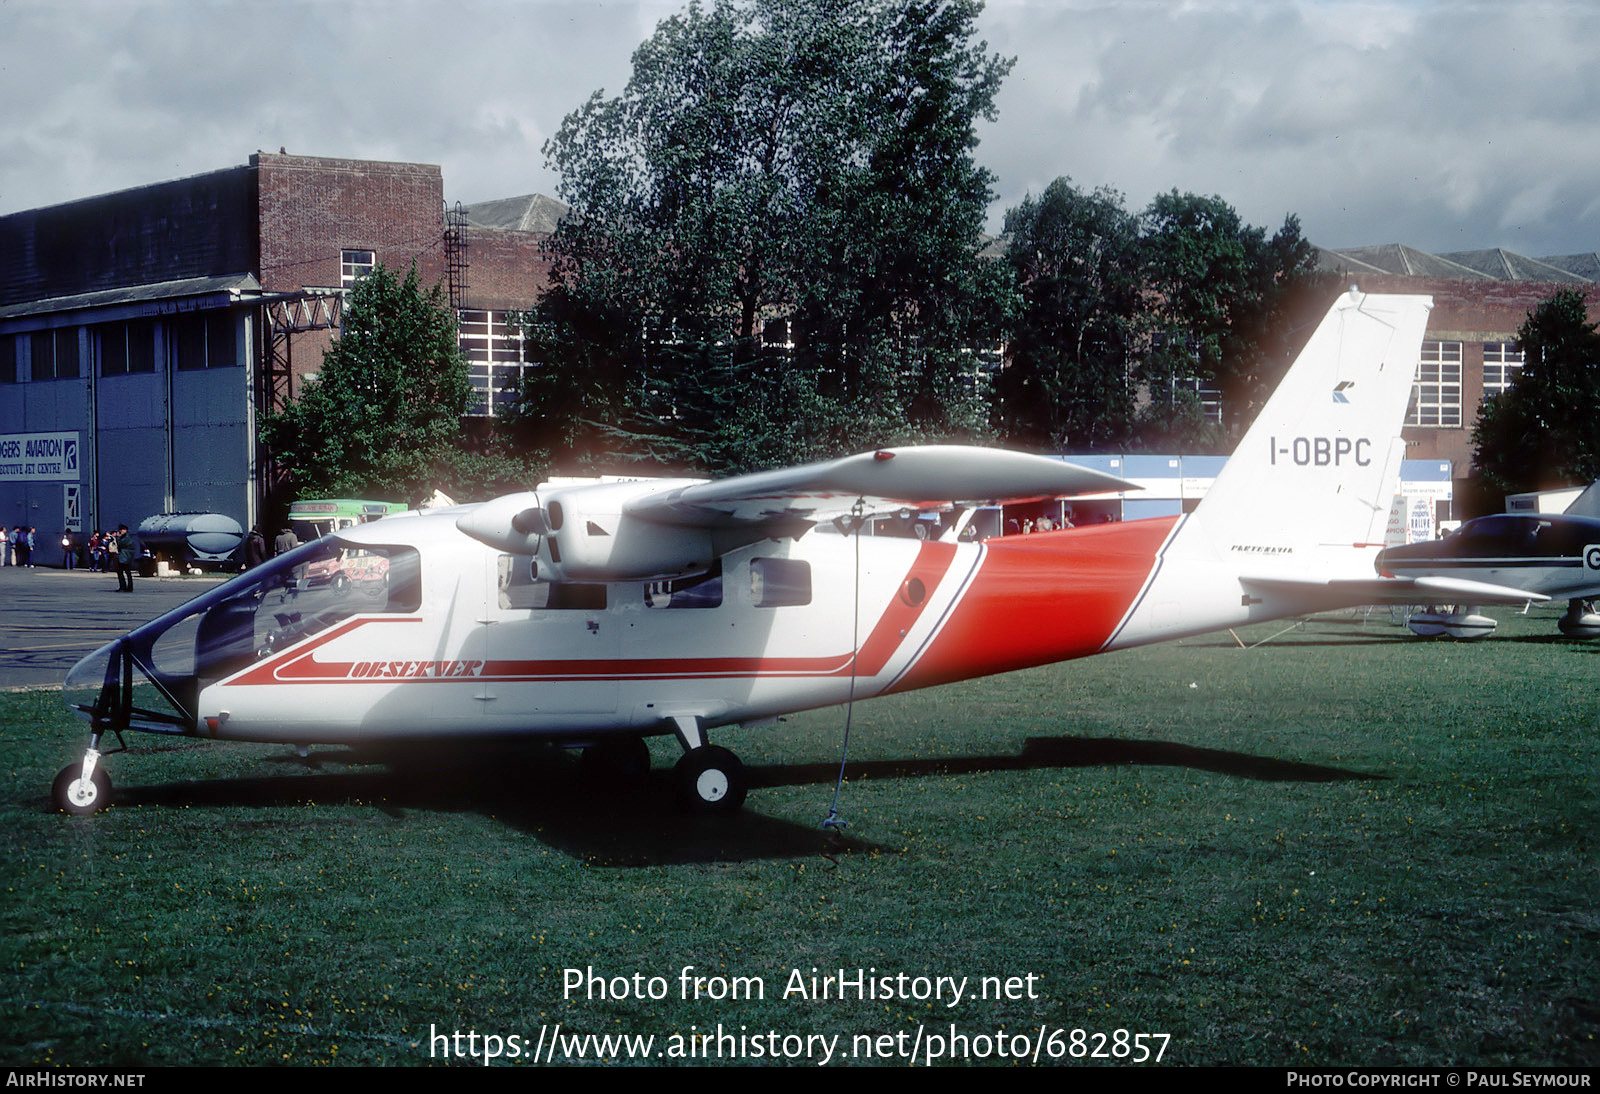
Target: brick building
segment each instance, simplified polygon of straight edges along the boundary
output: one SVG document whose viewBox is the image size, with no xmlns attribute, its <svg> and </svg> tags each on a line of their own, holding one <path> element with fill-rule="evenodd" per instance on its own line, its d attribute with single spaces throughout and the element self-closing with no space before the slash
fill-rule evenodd
<svg viewBox="0 0 1600 1094">
<path fill-rule="evenodd" d="M 378 263 L 403 272 L 415 264 L 424 285 L 444 281 L 461 316 L 478 392 L 476 413 L 489 413 L 520 370 L 520 349 L 504 315 L 531 306 L 546 283 L 537 230 L 474 226 L 461 210 L 446 211 L 438 166 L 260 153 L 244 166 L 0 217 L 0 522 L 37 526 L 45 534 L 137 522 L 161 511 L 223 512 L 247 527 L 258 520 L 269 476 L 256 445 L 258 415 L 296 394 L 306 374 L 316 372 L 336 330 L 343 290 Z M 484 300 L 476 300 L 468 279 L 477 279 Z"/>
<path fill-rule="evenodd" d="M 1523 363 L 1515 334 L 1532 309 L 1561 289 L 1579 290 L 1587 299 L 1590 318 L 1600 322 L 1600 254 L 1591 253 L 1533 259 L 1500 250 L 1434 255 L 1397 245 L 1321 252 L 1320 264 L 1367 291 L 1430 294 L 1434 298 L 1404 432 L 1408 459 L 1449 461 L 1454 504 L 1438 519 L 1456 519 L 1502 509 L 1502 498 L 1474 498 L 1469 480 L 1473 452 L 1472 434 L 1482 400 L 1510 386 Z"/>
<path fill-rule="evenodd" d="M 294 395 L 334 337 L 343 290 L 377 263 L 402 271 L 415 264 L 425 285 L 443 281 L 457 311 L 476 395 L 472 414 L 492 417 L 516 388 L 524 363 L 516 314 L 532 306 L 549 279 L 539 244 L 563 211 L 557 202 L 535 195 L 446 209 L 438 166 L 259 153 L 244 166 L 0 217 L 0 522 L 37 526 L 47 536 L 178 511 L 224 512 L 249 527 L 261 513 L 270 476 L 256 445 L 258 415 Z M 1370 291 L 1425 292 L 1435 297 L 1406 434 L 1411 459 L 1449 462 L 1454 498 L 1462 499 L 1471 460 L 1471 429 L 1481 397 L 1512 381 L 1521 361 L 1512 340 L 1526 313 L 1562 286 L 1581 289 L 1600 318 L 1600 255 L 1532 260 L 1498 251 L 1436 256 L 1398 246 L 1323 252 L 1323 265 Z"/>
</svg>

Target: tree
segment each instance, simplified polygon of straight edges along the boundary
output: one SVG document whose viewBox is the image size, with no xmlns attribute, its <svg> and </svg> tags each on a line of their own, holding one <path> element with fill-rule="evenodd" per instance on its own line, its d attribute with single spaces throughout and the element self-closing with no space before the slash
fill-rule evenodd
<svg viewBox="0 0 1600 1094">
<path fill-rule="evenodd" d="M 1243 433 L 1312 330 L 1308 310 L 1325 304 L 1332 278 L 1315 273 L 1315 249 L 1301 236 L 1298 220 L 1292 214 L 1270 240 L 1262 228 L 1250 226 L 1221 198 L 1174 192 L 1158 196 L 1141 216 L 1144 283 L 1153 306 L 1148 316 L 1151 342 L 1140 372 L 1153 393 L 1192 379 L 1215 384 L 1232 418 L 1231 433 Z M 1169 416 L 1156 400 L 1156 419 Z M 1220 446 L 1227 438 L 1219 430 L 1212 440 Z"/>
<path fill-rule="evenodd" d="M 1491 491 L 1504 495 L 1572 484 L 1584 484 L 1600 478 L 1600 333 L 1588 317 L 1584 295 L 1574 290 L 1560 290 L 1529 313 L 1516 335 L 1525 363 L 1510 388 L 1484 401 L 1474 431 L 1474 472 Z"/>
<path fill-rule="evenodd" d="M 598 93 L 566 119 L 545 150 L 572 211 L 551 238 L 552 286 L 538 313 L 540 361 L 527 393 L 522 428 L 548 451 L 571 454 L 590 448 L 732 471 L 896 439 L 892 433 L 931 436 L 983 427 L 982 399 L 964 388 L 979 338 L 995 335 L 1005 286 L 977 256 L 992 177 L 972 161 L 975 120 L 992 115 L 994 95 L 1009 65 L 972 42 L 978 3 L 964 0 L 718 0 L 665 20 L 634 55 L 632 79 L 614 100 Z M 787 400 L 801 396 L 806 416 L 797 419 Z M 768 327 L 781 322 L 785 337 L 775 341 Z"/>
<path fill-rule="evenodd" d="M 1314 252 L 1291 215 L 1273 237 L 1245 223 L 1223 199 L 1171 192 L 1160 196 L 1138 217 L 1125 212 L 1120 193 L 1104 188 L 1086 194 L 1063 177 L 1007 213 L 1008 261 L 1020 294 L 1007 367 L 995 384 L 1001 432 L 1024 443 L 1073 448 L 1146 447 L 1193 450 L 1227 447 L 1228 430 L 1207 419 L 1195 383 L 1218 387 L 1235 433 L 1247 426 L 1314 327 L 1317 309 L 1325 306 L 1332 279 L 1314 273 Z"/>
<path fill-rule="evenodd" d="M 1019 296 L 1007 363 L 994 385 L 997 423 L 1006 439 L 1036 447 L 1087 450 L 1120 447 L 1129 441 L 1133 413 L 1132 374 L 1137 321 L 1144 305 L 1138 266 L 1139 224 L 1123 207 L 1121 194 L 1105 187 L 1086 194 L 1065 177 L 1055 180 L 1037 200 L 1031 196 L 1006 214 L 1007 262 L 1015 278 Z"/>
<path fill-rule="evenodd" d="M 286 472 L 296 496 L 352 496 L 418 502 L 446 483 L 459 489 L 464 465 L 472 461 L 457 445 L 471 393 L 467 366 L 458 346 L 456 321 L 439 288 L 422 291 L 414 266 L 402 281 L 381 265 L 351 288 L 338 339 L 325 355 L 320 376 L 306 383 L 299 398 L 280 413 L 268 415 L 261 425 L 262 440 Z"/>
</svg>

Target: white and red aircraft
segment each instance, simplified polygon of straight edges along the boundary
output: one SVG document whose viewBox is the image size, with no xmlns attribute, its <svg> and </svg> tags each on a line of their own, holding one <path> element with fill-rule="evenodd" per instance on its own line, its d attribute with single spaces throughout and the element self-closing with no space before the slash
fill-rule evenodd
<svg viewBox="0 0 1600 1094">
<path fill-rule="evenodd" d="M 411 738 L 515 735 L 598 749 L 622 760 L 649 763 L 644 737 L 674 733 L 685 751 L 677 769 L 683 798 L 703 809 L 737 808 L 747 789 L 738 758 L 707 741 L 708 729 L 1323 609 L 1371 602 L 1388 585 L 1373 569 L 1399 476 L 1400 428 L 1431 300 L 1425 297 L 1364 295 L 1353 289 L 1338 299 L 1193 514 L 970 542 L 959 535 L 963 506 L 1121 489 L 1129 484 L 1051 458 L 956 446 L 889 449 L 815 465 L 714 481 L 664 480 L 551 485 L 477 505 L 392 517 L 332 534 L 249 571 L 96 651 L 68 674 L 68 703 L 90 720 L 89 750 L 56 778 L 54 800 L 69 813 L 94 813 L 111 799 L 98 748 L 103 734 L 131 729 L 231 740 L 311 745 Z M 865 516 L 912 511 L 943 514 L 930 539 L 860 535 Z"/>
</svg>

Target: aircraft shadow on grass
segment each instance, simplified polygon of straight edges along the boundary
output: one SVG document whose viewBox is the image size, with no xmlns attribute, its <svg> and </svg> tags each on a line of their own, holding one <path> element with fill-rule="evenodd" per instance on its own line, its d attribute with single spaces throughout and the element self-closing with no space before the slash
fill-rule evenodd
<svg viewBox="0 0 1600 1094">
<path fill-rule="evenodd" d="M 661 768 L 625 785 L 598 785 L 582 776 L 580 764 L 562 750 L 536 745 L 520 748 L 498 747 L 409 750 L 403 754 L 379 754 L 332 748 L 314 751 L 305 760 L 288 753 L 269 757 L 266 762 L 307 769 L 304 773 L 201 780 L 120 788 L 114 793 L 118 805 L 271 807 L 366 802 L 399 819 L 410 810 L 473 812 L 494 818 L 576 858 L 602 865 L 635 866 L 784 858 L 812 858 L 867 851 L 891 852 L 868 840 L 747 810 L 739 815 L 674 816 L 671 771 Z M 1018 754 L 851 762 L 845 768 L 850 781 L 922 778 L 940 775 L 1132 765 L 1178 767 L 1261 781 L 1326 782 L 1382 778 L 1367 773 L 1162 741 L 1033 736 Z M 837 763 L 763 765 L 748 770 L 752 787 L 813 786 L 824 792 L 839 773 Z M 818 794 L 819 819 L 828 794 Z"/>
<path fill-rule="evenodd" d="M 1600 644 L 1590 640 L 1569 637 L 1560 633 L 1550 634 L 1520 635 L 1515 636 L 1503 635 L 1492 635 L 1484 641 L 1491 645 L 1511 644 L 1558 647 L 1565 651 L 1591 656 L 1600 655 Z"/>
</svg>

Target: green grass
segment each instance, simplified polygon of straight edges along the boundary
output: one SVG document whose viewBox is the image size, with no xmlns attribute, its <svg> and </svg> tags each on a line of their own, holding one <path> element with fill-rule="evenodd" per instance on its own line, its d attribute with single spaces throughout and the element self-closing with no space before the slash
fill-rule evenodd
<svg viewBox="0 0 1600 1094">
<path fill-rule="evenodd" d="M 658 740 L 652 781 L 628 794 L 582 787 L 572 758 L 543 750 L 442 750 L 387 765 L 334 748 L 299 762 L 288 749 L 136 737 L 134 751 L 108 759 L 118 804 L 95 819 L 70 818 L 48 810 L 50 778 L 83 748 L 84 732 L 51 692 L 1 695 L 4 871 L 0 1063 L 123 1066 L 172 1063 L 425 1064 L 430 1029 L 537 1038 L 542 1024 L 577 1033 L 657 1035 L 715 1030 L 840 1035 L 945 1032 L 1127 1031 L 1171 1034 L 1167 1064 L 1600 1064 L 1600 862 L 1596 854 L 1600 644 L 1560 640 L 1551 610 L 1502 615 L 1499 635 L 1476 645 L 1415 640 L 1387 622 L 1319 621 L 1246 651 L 1225 634 L 863 704 L 855 712 L 843 842 L 818 830 L 832 796 L 843 711 L 811 712 L 766 729 L 718 733 L 750 765 L 756 786 L 742 816 L 686 819 L 671 811 L 666 775 L 677 746 Z M 791 969 L 1037 978 L 1035 998 L 960 1003 L 781 998 Z M 563 969 L 591 967 L 606 976 L 662 976 L 672 988 L 665 1001 L 564 999 Z M 680 968 L 764 979 L 765 1000 L 679 1000 Z M 1283 629 L 1275 624 L 1240 633 L 1250 643 Z"/>
</svg>

